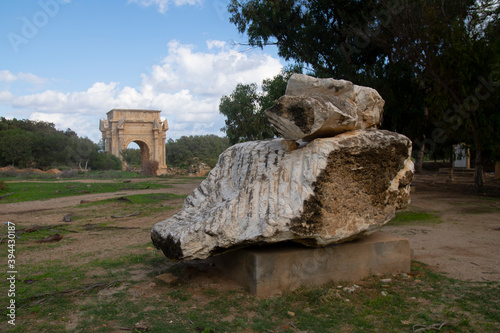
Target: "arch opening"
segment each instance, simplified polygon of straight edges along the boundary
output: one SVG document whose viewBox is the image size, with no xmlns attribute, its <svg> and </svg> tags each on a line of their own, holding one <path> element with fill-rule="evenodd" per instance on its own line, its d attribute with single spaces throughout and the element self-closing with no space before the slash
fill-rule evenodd
<svg viewBox="0 0 500 333">
<path fill-rule="evenodd" d="M 141 140 L 136 139 L 130 142 L 126 147 L 121 153 L 124 165 L 124 169 L 131 171 L 135 171 L 139 170 L 143 173 L 147 167 L 148 169 L 148 163 L 151 158 L 150 149 L 147 143 Z"/>
</svg>

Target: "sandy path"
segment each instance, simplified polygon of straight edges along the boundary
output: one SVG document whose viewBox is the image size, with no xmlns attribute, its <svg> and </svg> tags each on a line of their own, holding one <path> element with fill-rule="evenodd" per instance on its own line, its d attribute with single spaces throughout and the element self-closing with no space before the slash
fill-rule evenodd
<svg viewBox="0 0 500 333">
<path fill-rule="evenodd" d="M 416 193 L 412 194 L 412 207 L 426 211 L 430 211 L 439 216 L 442 223 L 423 223 L 412 225 L 383 227 L 383 231 L 408 238 L 415 260 L 428 264 L 433 270 L 445 273 L 450 277 L 463 280 L 478 281 L 500 281 L 500 200 L 472 195 L 461 192 L 439 191 L 439 187 L 430 187 L 425 183 L 418 183 L 417 175 Z"/>
</svg>

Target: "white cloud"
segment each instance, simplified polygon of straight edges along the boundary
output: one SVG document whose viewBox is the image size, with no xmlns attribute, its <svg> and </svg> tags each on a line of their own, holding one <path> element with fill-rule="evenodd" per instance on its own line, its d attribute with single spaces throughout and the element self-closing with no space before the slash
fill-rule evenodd
<svg viewBox="0 0 500 333">
<path fill-rule="evenodd" d="M 51 90 L 47 90 L 43 92 L 35 94 L 16 97 L 13 101 L 13 106 L 17 108 L 37 110 L 37 111 L 67 113 L 72 114 L 76 113 L 99 114 L 103 106 L 113 105 L 114 97 L 116 90 L 117 82 L 112 82 L 108 84 L 100 82 L 98 82 L 85 91 L 81 92 L 64 93 L 59 91 Z"/>
<path fill-rule="evenodd" d="M 282 66 L 278 59 L 259 53 L 240 53 L 233 47 L 228 47 L 224 42 L 216 41 L 206 42 L 209 48 L 207 52 L 196 51 L 194 46 L 181 44 L 177 41 L 171 41 L 168 45 L 168 54 L 159 64 L 152 66 L 150 73 L 142 73 L 139 84 L 136 88 L 130 86 L 120 87 L 118 82 L 97 82 L 85 91 L 67 92 L 56 90 L 47 90 L 39 93 L 20 96 L 14 96 L 8 91 L 0 92 L 0 101 L 17 109 L 31 112 L 30 119 L 54 122 L 59 129 L 71 128 L 80 135 L 85 135 L 95 141 L 99 140 L 98 119 L 106 117 L 106 112 L 114 108 L 134 108 L 162 110 L 162 116 L 169 121 L 170 129 L 167 133 L 167 137 L 179 137 L 183 135 L 220 134 L 219 130 L 224 124 L 224 118 L 219 114 L 218 107 L 221 96 L 230 94 L 238 83 L 261 83 L 263 79 L 273 77 L 281 70 Z M 6 79 L 10 78 L 9 73 L 0 72 Z"/>
<path fill-rule="evenodd" d="M 6 70 L 1 70 L 0 73 L 0 82 L 11 82 L 16 80 L 17 79 L 15 75 L 13 75 L 10 71 Z"/>
<path fill-rule="evenodd" d="M 38 87 L 42 86 L 48 82 L 49 80 L 45 78 L 42 78 L 30 73 L 24 73 L 20 72 L 22 73 L 18 73 L 17 77 L 19 80 L 27 82 L 35 86 L 39 86 Z"/>
<path fill-rule="evenodd" d="M 200 4 L 204 1 L 202 0 L 130 0 L 127 2 L 132 3 L 136 3 L 143 6 L 148 7 L 152 5 L 157 6 L 160 13 L 165 13 L 170 5 L 180 6 L 187 5 L 196 5 Z"/>
<path fill-rule="evenodd" d="M 99 125 L 99 121 L 95 116 L 84 114 L 76 114 L 69 116 L 64 113 L 53 113 L 35 112 L 30 114 L 28 118 L 35 121 L 43 121 L 53 123 L 57 129 L 62 130 L 71 129 L 73 130 L 78 129 L 77 134 L 82 137 L 87 137 L 97 143 L 102 137 L 101 132 L 95 130 Z"/>
<path fill-rule="evenodd" d="M 14 95 L 9 91 L 0 91 L 0 103 L 6 103 L 10 102 L 14 99 Z"/>
<path fill-rule="evenodd" d="M 207 96 L 220 96 L 220 91 L 232 91 L 237 83 L 249 83 L 254 82 L 261 83 L 262 79 L 276 75 L 282 66 L 279 60 L 268 55 L 257 53 L 239 53 L 236 48 L 227 46 L 226 42 L 216 41 L 208 41 L 207 43 L 210 53 L 195 52 L 193 46 L 181 44 L 175 40 L 168 43 L 168 56 L 164 58 L 161 65 L 153 66 L 150 75 L 143 77 L 143 85 L 152 85 L 159 89 L 167 91 L 180 88 L 190 90 L 193 94 Z"/>
<path fill-rule="evenodd" d="M 34 86 L 39 87 L 40 87 L 47 83 L 49 80 L 45 78 L 40 77 L 30 73 L 25 73 L 21 72 L 16 75 L 12 74 L 10 71 L 6 70 L 1 70 L 0 73 L 0 82 L 4 82 L 9 83 L 16 81 L 21 81 L 26 82 Z"/>
<path fill-rule="evenodd" d="M 221 49 L 225 47 L 226 46 L 226 42 L 225 41 L 213 40 L 208 40 L 206 43 L 209 50 L 212 50 L 214 48 L 221 48 Z"/>
</svg>

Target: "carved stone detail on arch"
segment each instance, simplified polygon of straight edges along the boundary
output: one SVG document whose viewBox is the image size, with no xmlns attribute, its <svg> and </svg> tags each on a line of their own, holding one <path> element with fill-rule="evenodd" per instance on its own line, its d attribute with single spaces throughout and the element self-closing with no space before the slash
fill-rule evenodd
<svg viewBox="0 0 500 333">
<path fill-rule="evenodd" d="M 160 118 L 161 111 L 157 110 L 117 109 L 107 112 L 107 119 L 101 119 L 99 126 L 101 132 L 104 145 L 106 151 L 122 159 L 121 151 L 127 148 L 131 142 L 136 142 L 141 149 L 142 163 L 148 160 L 157 161 L 159 166 L 157 174 L 165 174 L 167 170 L 165 162 L 165 148 L 166 132 L 168 129 L 168 124 L 167 120 L 162 122 Z"/>
</svg>

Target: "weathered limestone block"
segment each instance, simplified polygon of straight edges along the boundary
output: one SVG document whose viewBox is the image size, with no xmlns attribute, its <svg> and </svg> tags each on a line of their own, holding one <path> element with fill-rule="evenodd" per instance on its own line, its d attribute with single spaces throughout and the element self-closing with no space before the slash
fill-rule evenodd
<svg viewBox="0 0 500 333">
<path fill-rule="evenodd" d="M 394 217 L 395 210 L 406 206 L 409 201 L 410 184 L 413 176 L 413 164 L 411 160 L 411 141 L 406 137 L 392 132 L 375 130 L 360 130 L 342 134 L 332 138 L 317 139 L 303 147 L 286 152 L 282 147 L 282 140 L 248 142 L 232 146 L 220 156 L 218 164 L 196 190 L 186 198 L 182 211 L 165 221 L 156 224 L 152 231 L 152 239 L 155 246 L 163 251 L 167 257 L 177 259 L 202 259 L 234 248 L 263 243 L 273 243 L 290 240 L 313 246 L 320 246 L 347 241 L 373 233 Z"/>
<path fill-rule="evenodd" d="M 265 111 L 270 121 L 284 137 L 293 140 L 301 140 L 309 141 L 319 137 L 330 137 L 352 130 L 374 128 L 378 126 L 382 118 L 384 101 L 375 89 L 354 85 L 350 81 L 329 79 L 318 79 L 302 74 L 294 74 L 290 79 L 287 86 L 286 94 L 280 98 L 276 104 Z"/>
</svg>

